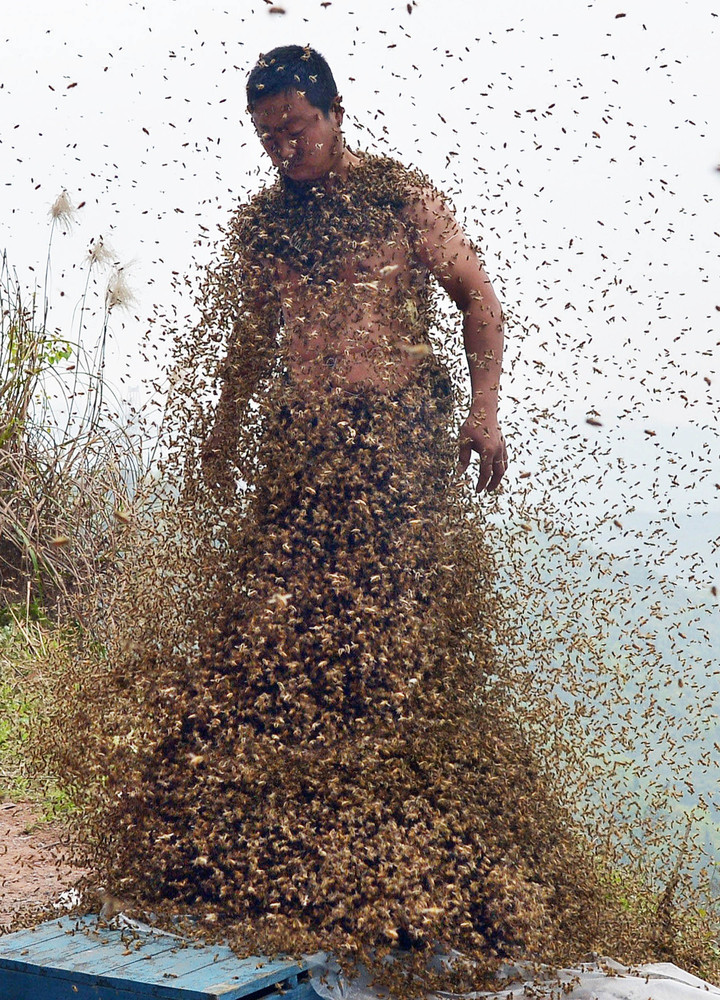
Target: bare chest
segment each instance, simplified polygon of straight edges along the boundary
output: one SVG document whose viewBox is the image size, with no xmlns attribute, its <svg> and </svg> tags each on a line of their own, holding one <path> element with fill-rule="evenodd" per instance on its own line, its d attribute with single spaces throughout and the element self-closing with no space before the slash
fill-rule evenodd
<svg viewBox="0 0 720 1000">
<path fill-rule="evenodd" d="M 274 276 L 286 333 L 295 337 L 305 332 L 313 336 L 336 335 L 364 325 L 394 326 L 394 322 L 404 323 L 403 312 L 418 286 L 425 280 L 425 274 L 414 261 L 404 233 L 398 233 L 397 237 L 376 245 L 359 246 L 358 250 L 341 256 L 333 269 L 333 275 L 320 282 L 309 280 L 282 260 L 276 263 Z"/>
</svg>

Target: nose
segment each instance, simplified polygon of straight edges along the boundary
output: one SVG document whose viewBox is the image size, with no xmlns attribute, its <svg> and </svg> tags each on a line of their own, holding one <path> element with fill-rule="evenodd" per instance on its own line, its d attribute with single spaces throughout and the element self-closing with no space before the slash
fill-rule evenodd
<svg viewBox="0 0 720 1000">
<path fill-rule="evenodd" d="M 297 149 L 297 140 L 281 137 L 276 140 L 276 148 L 278 157 L 283 161 L 291 160 L 295 156 Z"/>
</svg>

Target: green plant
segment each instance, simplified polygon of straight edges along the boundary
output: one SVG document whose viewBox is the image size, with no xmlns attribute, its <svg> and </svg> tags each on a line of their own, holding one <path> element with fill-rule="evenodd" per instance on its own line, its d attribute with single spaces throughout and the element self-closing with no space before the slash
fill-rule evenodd
<svg viewBox="0 0 720 1000">
<path fill-rule="evenodd" d="M 0 799 L 32 799 L 38 804 L 43 820 L 68 814 L 75 806 L 68 792 L 61 788 L 54 777 L 32 765 L 31 746 L 43 724 L 52 696 L 52 673 L 58 663 L 71 655 L 77 629 L 73 626 L 51 622 L 36 607 L 34 617 L 26 618 L 24 606 L 10 606 L 5 609 L 6 623 L 0 626 Z"/>
<path fill-rule="evenodd" d="M 23 746 L 27 739 L 28 729 L 32 725 L 33 709 L 32 700 L 24 690 L 24 681 L 28 669 L 27 652 L 20 641 L 14 624 L 5 624 L 0 629 L 0 796 L 13 798 L 24 797 L 28 790 L 28 781 L 24 766 Z"/>
<path fill-rule="evenodd" d="M 121 270 L 115 267 L 108 282 L 100 329 L 90 349 L 86 345 L 85 317 L 91 272 L 108 262 L 109 253 L 100 240 L 93 244 L 88 255 L 85 287 L 77 313 L 78 328 L 73 336 L 49 329 L 47 285 L 53 231 L 58 222 L 69 222 L 72 210 L 65 192 L 53 207 L 45 291 L 26 293 L 3 253 L 0 263 L 0 604 L 25 600 L 27 616 L 34 600 L 47 607 L 94 580 L 117 543 L 142 464 L 141 448 L 106 404 L 111 394 L 104 377 L 105 350 L 111 312 L 128 295 Z"/>
</svg>

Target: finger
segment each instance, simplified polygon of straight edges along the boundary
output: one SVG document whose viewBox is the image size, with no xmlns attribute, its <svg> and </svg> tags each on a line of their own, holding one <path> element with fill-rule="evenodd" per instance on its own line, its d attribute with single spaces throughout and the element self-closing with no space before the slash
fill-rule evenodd
<svg viewBox="0 0 720 1000">
<path fill-rule="evenodd" d="M 492 477 L 492 463 L 490 457 L 486 452 L 480 453 L 480 466 L 476 488 L 476 492 L 482 492 L 487 489 Z"/>
<path fill-rule="evenodd" d="M 495 457 L 492 467 L 492 474 L 487 487 L 488 492 L 494 491 L 498 487 L 506 472 L 508 463 L 507 449 L 503 440 L 500 454 Z"/>
<path fill-rule="evenodd" d="M 459 448 L 458 469 L 459 474 L 462 474 L 466 471 L 470 461 L 472 453 L 471 443 L 468 441 L 462 441 Z"/>
<path fill-rule="evenodd" d="M 498 458 L 493 465 L 491 478 L 487 486 L 487 491 L 491 492 L 497 489 L 505 474 L 507 466 L 505 462 L 502 458 Z"/>
</svg>

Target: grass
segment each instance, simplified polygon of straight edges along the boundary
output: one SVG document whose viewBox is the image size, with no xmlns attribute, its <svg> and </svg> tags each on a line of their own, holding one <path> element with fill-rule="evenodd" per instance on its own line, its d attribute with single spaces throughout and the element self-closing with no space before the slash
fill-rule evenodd
<svg viewBox="0 0 720 1000">
<path fill-rule="evenodd" d="M 47 661 L 49 652 L 61 650 L 68 640 L 67 628 L 56 624 L 44 617 L 36 606 L 31 609 L 33 616 L 27 616 L 25 607 L 7 606 L 0 614 L 0 722 L 0 801 L 30 801 L 34 803 L 42 821 L 49 821 L 68 814 L 74 807 L 67 793 L 61 789 L 50 775 L 43 774 L 30 767 L 27 752 L 31 737 L 39 725 L 45 709 L 44 679 L 39 664 Z"/>
<path fill-rule="evenodd" d="M 109 280 L 103 274 L 115 257 L 101 240 L 92 240 L 82 267 L 84 286 L 70 329 L 61 331 L 52 325 L 48 278 L 51 269 L 53 234 L 72 225 L 74 211 L 65 191 L 52 207 L 44 285 L 27 290 L 4 254 L 0 251 L 0 799 L 31 799 L 48 819 L 72 810 L 72 801 L 44 770 L 42 753 L 36 752 L 52 702 L 51 683 L 54 669 L 68 663 L 74 648 L 77 599 L 103 579 L 123 538 L 134 487 L 145 467 L 140 434 L 130 434 L 104 375 L 105 350 L 112 310 L 124 304 L 118 292 L 121 268 L 113 264 Z M 94 316 L 100 328 L 89 331 Z"/>
<path fill-rule="evenodd" d="M 95 345 L 88 348 L 84 317 L 89 309 L 88 290 L 95 259 L 88 259 L 85 291 L 79 304 L 77 329 L 63 334 L 49 329 L 47 290 L 26 291 L 3 253 L 0 257 L 0 601 L 22 600 L 25 594 L 48 605 L 63 603 L 100 572 L 115 549 L 136 480 L 142 475 L 143 461 L 138 435 L 130 435 L 120 414 L 123 409 L 104 379 L 104 362 L 110 312 L 115 300 L 107 298 Z"/>
<path fill-rule="evenodd" d="M 110 576 L 115 553 L 125 542 L 125 528 L 135 486 L 147 469 L 139 418 L 130 432 L 124 407 L 116 399 L 104 376 L 105 352 L 112 314 L 132 300 L 112 250 L 94 238 L 80 267 L 80 297 L 69 324 L 57 328 L 49 296 L 54 240 L 74 222 L 74 211 L 65 191 L 51 208 L 44 283 L 27 288 L 0 248 L 0 801 L 32 801 L 41 822 L 69 814 L 76 806 L 61 782 L 62 770 L 54 778 L 43 750 L 48 744 L 48 726 L 59 726 L 54 683 L 65 668 L 73 664 L 78 632 L 78 601 Z M 82 739 L 77 733 L 62 731 L 67 740 Z"/>
</svg>

